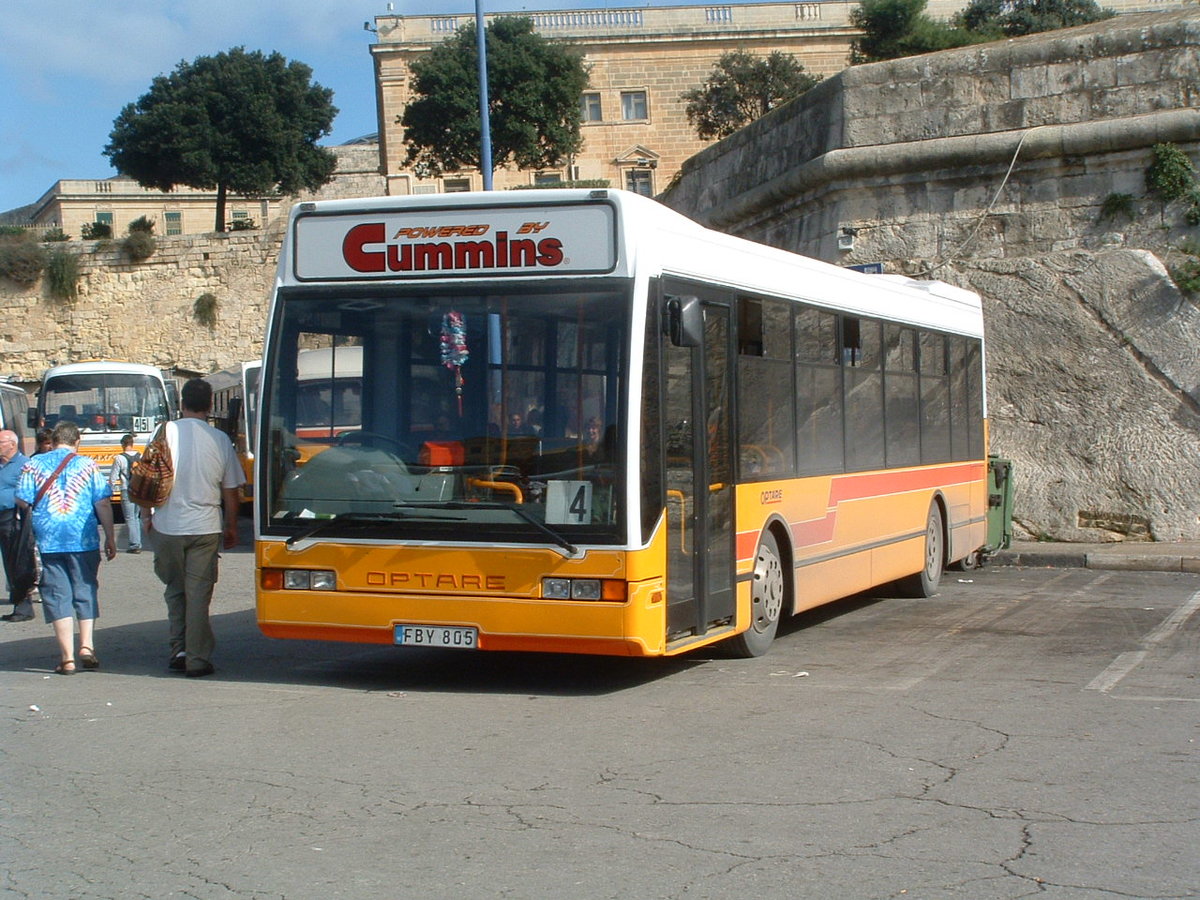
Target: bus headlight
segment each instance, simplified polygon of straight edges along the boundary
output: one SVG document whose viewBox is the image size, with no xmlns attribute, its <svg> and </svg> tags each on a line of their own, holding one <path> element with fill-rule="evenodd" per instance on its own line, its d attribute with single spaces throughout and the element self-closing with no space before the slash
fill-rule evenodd
<svg viewBox="0 0 1200 900">
<path fill-rule="evenodd" d="M 542 579 L 542 597 L 546 599 L 592 601 L 623 601 L 625 597 L 624 582 L 587 578 L 555 578 Z"/>
<path fill-rule="evenodd" d="M 546 599 L 570 599 L 570 580 L 561 578 L 544 578 L 542 582 L 542 597 Z"/>
<path fill-rule="evenodd" d="M 336 572 L 324 570 L 309 570 L 289 569 L 283 571 L 283 588 L 290 590 L 336 590 Z"/>
<path fill-rule="evenodd" d="M 597 600 L 601 599 L 601 582 L 597 579 L 576 579 L 571 582 L 571 598 L 577 600 Z"/>
</svg>

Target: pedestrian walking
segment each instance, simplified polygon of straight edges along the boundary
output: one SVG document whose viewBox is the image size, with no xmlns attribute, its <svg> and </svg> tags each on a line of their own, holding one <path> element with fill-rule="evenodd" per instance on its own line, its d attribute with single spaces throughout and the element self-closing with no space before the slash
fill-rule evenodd
<svg viewBox="0 0 1200 900">
<path fill-rule="evenodd" d="M 220 546 L 229 549 L 237 545 L 237 518 L 244 475 L 229 437 L 206 422 L 212 406 L 212 387 L 200 378 L 189 380 L 181 390 L 181 418 L 164 426 L 174 471 L 174 482 L 166 502 L 154 509 L 143 507 L 142 523 L 147 534 L 152 535 L 155 573 L 165 586 L 164 597 L 168 615 L 170 654 L 167 667 L 193 678 L 213 674 L 212 656 L 216 643 L 210 620 L 210 606 L 218 572 Z"/>
<path fill-rule="evenodd" d="M 120 491 L 120 501 L 123 517 L 127 528 L 128 552 L 132 554 L 140 554 L 142 545 L 141 528 L 141 510 L 128 494 L 129 483 L 133 465 L 142 455 L 133 448 L 134 438 L 133 434 L 125 434 L 121 440 L 121 452 L 114 459 L 110 472 L 110 480 L 114 493 Z"/>
<path fill-rule="evenodd" d="M 0 430 L 0 549 L 9 591 L 9 601 L 13 606 L 12 611 L 0 617 L 3 621 L 15 623 L 28 621 L 33 618 L 32 594 L 36 562 L 31 547 L 21 548 L 18 541 L 22 521 L 16 503 L 15 493 L 22 469 L 29 460 L 20 450 L 18 434 L 11 430 Z"/>
<path fill-rule="evenodd" d="M 53 430 L 53 449 L 28 460 L 22 470 L 16 490 L 16 500 L 32 518 L 32 525 L 41 552 L 42 570 L 40 590 L 45 620 L 53 626 L 61 658 L 54 672 L 64 675 L 74 674 L 78 665 L 91 670 L 100 667 L 95 650 L 94 622 L 98 617 L 98 575 L 100 563 L 100 528 L 104 533 L 104 556 L 111 561 L 117 553 L 108 481 L 90 458 L 77 454 L 80 432 L 74 422 L 60 421 Z M 75 621 L 78 620 L 79 648 L 75 654 Z"/>
</svg>

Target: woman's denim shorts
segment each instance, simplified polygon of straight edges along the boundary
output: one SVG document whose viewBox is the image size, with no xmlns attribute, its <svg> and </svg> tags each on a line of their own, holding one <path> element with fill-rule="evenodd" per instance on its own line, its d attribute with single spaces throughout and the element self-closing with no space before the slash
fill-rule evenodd
<svg viewBox="0 0 1200 900">
<path fill-rule="evenodd" d="M 42 553 L 42 573 L 39 589 L 42 600 L 44 617 L 47 624 L 59 619 L 74 617 L 85 620 L 98 618 L 98 574 L 100 563 L 100 550 L 66 553 Z"/>
</svg>

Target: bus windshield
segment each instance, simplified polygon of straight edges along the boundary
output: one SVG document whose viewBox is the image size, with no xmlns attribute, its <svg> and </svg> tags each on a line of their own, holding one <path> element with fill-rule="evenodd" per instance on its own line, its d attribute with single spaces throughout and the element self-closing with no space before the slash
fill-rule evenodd
<svg viewBox="0 0 1200 900">
<path fill-rule="evenodd" d="M 263 397 L 267 455 L 260 460 L 262 529 L 299 540 L 304 536 L 573 545 L 580 542 L 610 544 L 623 541 L 625 512 L 621 502 L 623 428 L 630 318 L 629 288 L 565 290 L 561 283 L 544 290 L 490 285 L 491 293 L 437 292 L 416 288 L 394 293 L 339 293 L 324 289 L 281 289 L 267 358 L 269 394 Z"/>
<path fill-rule="evenodd" d="M 170 418 L 167 397 L 161 380 L 145 374 L 113 372 L 81 372 L 55 376 L 46 381 L 41 390 L 39 405 L 44 426 L 52 427 L 61 420 L 74 421 L 82 432 L 149 432 L 159 423 Z"/>
</svg>

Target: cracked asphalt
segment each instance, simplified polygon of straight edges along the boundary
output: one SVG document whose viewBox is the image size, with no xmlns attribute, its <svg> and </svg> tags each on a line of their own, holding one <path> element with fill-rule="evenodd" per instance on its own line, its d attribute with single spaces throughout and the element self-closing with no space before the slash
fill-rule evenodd
<svg viewBox="0 0 1200 900">
<path fill-rule="evenodd" d="M 1200 575 L 1001 567 L 947 575 L 940 595 L 926 601 L 860 596 L 789 622 L 767 657 L 745 661 L 704 655 L 660 661 L 395 649 L 266 640 L 253 623 L 252 557 L 245 545 L 224 557 L 213 617 L 219 642 L 215 677 L 189 680 L 167 673 L 164 610 L 150 555 L 122 556 L 101 568 L 100 671 L 55 677 L 51 630 L 41 622 L 0 626 L 0 897 L 56 898 L 624 898 L 1163 898 L 1200 896 L 1200 683 Z"/>
</svg>

